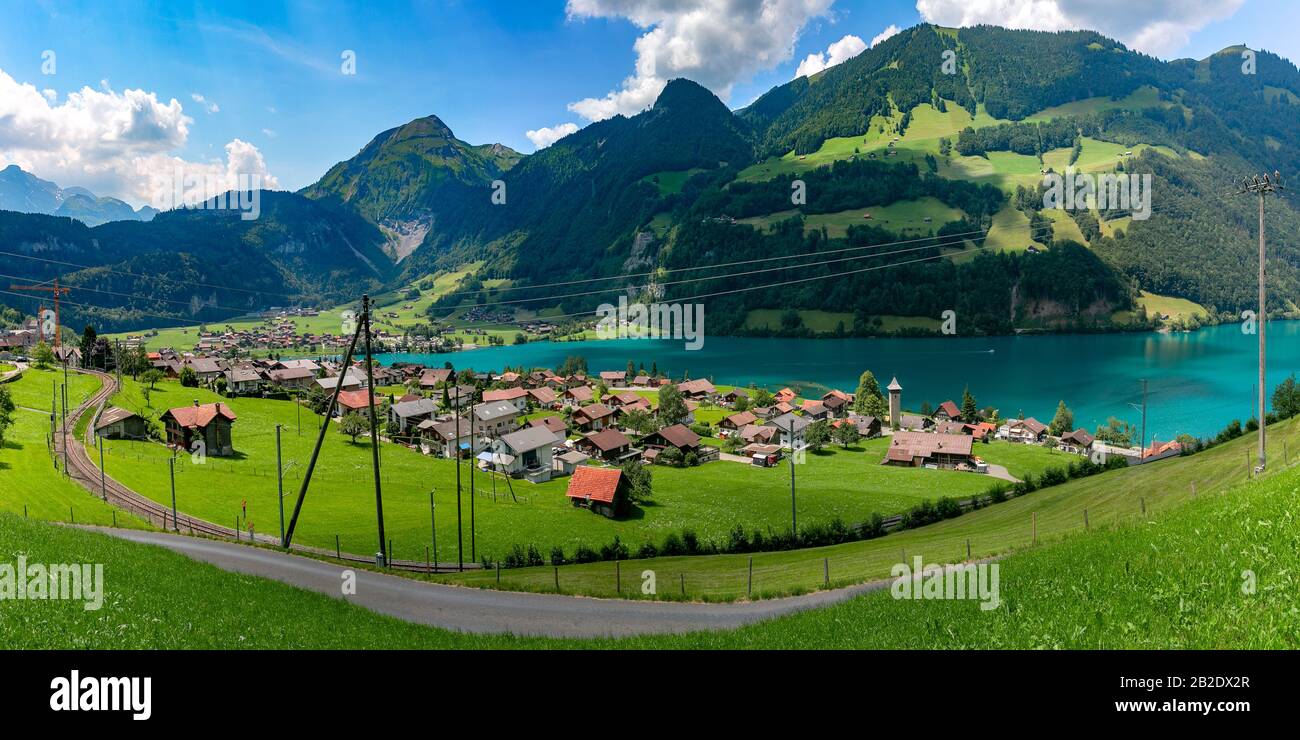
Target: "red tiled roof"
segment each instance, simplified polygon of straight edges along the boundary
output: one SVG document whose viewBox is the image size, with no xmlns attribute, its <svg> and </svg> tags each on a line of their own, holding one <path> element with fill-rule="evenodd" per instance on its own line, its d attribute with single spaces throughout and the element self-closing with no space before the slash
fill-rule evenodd
<svg viewBox="0 0 1300 740">
<path fill-rule="evenodd" d="M 621 471 L 616 468 L 600 468 L 588 466 L 581 466 L 576 468 L 569 482 L 566 497 L 600 502 L 609 504 L 613 503 L 622 475 Z"/>
<path fill-rule="evenodd" d="M 603 452 L 608 452 L 623 447 L 631 445 L 631 440 L 619 431 L 608 428 L 597 433 L 591 434 L 583 439 L 595 446 Z"/>
<path fill-rule="evenodd" d="M 700 436 L 682 424 L 677 424 L 661 429 L 657 434 L 667 442 L 675 447 L 682 448 L 690 448 L 697 447 L 700 442 Z"/>
<path fill-rule="evenodd" d="M 526 396 L 528 392 L 521 387 L 512 387 L 510 388 L 495 390 L 485 390 L 482 395 L 483 397 L 483 402 L 502 401 L 509 401 Z"/>
<path fill-rule="evenodd" d="M 353 391 L 340 391 L 338 398 L 338 405 L 350 409 L 365 409 L 369 407 L 369 394 L 368 390 L 355 390 Z M 378 399 L 376 399 L 376 406 L 378 403 Z"/>
<path fill-rule="evenodd" d="M 950 400 L 942 402 L 938 410 L 945 412 L 951 419 L 957 419 L 960 415 L 960 411 L 954 402 Z"/>
<path fill-rule="evenodd" d="M 217 402 L 212 404 L 174 408 L 167 411 L 163 416 L 171 416 L 181 427 L 191 427 L 204 428 L 216 418 L 218 414 L 233 422 L 237 417 L 227 404 Z"/>
</svg>

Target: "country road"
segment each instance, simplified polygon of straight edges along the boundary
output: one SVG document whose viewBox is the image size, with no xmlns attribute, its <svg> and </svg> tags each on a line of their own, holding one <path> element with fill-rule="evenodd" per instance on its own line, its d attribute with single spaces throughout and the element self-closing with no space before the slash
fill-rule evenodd
<svg viewBox="0 0 1300 740">
<path fill-rule="evenodd" d="M 85 527 L 89 530 L 140 543 L 160 546 L 230 571 L 267 578 L 348 601 L 372 611 L 416 623 L 464 632 L 495 633 L 562 638 L 607 637 L 726 629 L 834 603 L 886 587 L 888 582 L 876 582 L 787 598 L 727 604 L 684 603 L 605 599 L 476 589 L 436 584 L 359 569 L 352 571 L 356 578 L 356 594 L 343 596 L 341 586 L 347 566 L 235 543 L 148 531 Z"/>
</svg>

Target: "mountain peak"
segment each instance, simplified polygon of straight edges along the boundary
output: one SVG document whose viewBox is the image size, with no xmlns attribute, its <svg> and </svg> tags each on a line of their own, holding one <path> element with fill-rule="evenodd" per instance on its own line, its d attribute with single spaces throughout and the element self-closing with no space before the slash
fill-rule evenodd
<svg viewBox="0 0 1300 740">
<path fill-rule="evenodd" d="M 685 78 L 676 78 L 668 82 L 652 107 L 657 110 L 666 109 L 681 111 L 687 111 L 697 106 L 718 106 L 725 107 L 721 100 L 709 90 L 696 82 Z"/>
</svg>

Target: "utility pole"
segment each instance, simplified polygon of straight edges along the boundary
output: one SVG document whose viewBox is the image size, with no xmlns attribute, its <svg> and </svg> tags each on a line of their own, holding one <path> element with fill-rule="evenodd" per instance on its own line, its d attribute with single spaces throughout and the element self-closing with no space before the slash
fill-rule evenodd
<svg viewBox="0 0 1300 740">
<path fill-rule="evenodd" d="M 454 411 L 456 420 L 456 437 L 453 444 L 455 456 L 456 476 L 457 482 L 456 486 L 458 551 L 458 571 L 463 571 L 463 545 L 461 489 L 461 473 L 459 432 L 461 407 L 459 383 L 455 388 L 456 407 Z M 474 421 L 471 417 L 470 422 L 472 439 Z"/>
<path fill-rule="evenodd" d="M 277 423 L 276 428 L 277 472 L 277 497 L 279 513 L 280 533 L 281 546 L 286 548 L 285 539 L 285 528 L 283 498 L 284 494 L 283 489 L 283 476 L 281 442 L 281 425 Z"/>
<path fill-rule="evenodd" d="M 793 419 L 791 419 L 788 426 L 790 441 L 790 448 L 791 452 L 790 457 L 791 493 L 792 521 L 792 535 L 797 541 L 797 515 L 795 485 L 795 441 L 793 429 Z"/>
<path fill-rule="evenodd" d="M 1139 464 L 1146 462 L 1146 430 L 1147 408 L 1147 397 L 1148 379 L 1141 379 L 1143 389 L 1142 394 L 1142 401 L 1141 405 L 1131 403 L 1127 404 L 1136 410 L 1140 410 L 1142 417 L 1140 431 L 1141 437 L 1139 441 Z"/>
<path fill-rule="evenodd" d="M 1258 382 L 1257 391 L 1258 451 L 1256 472 L 1262 472 L 1266 466 L 1266 330 L 1267 316 L 1266 312 L 1265 255 L 1266 244 L 1265 233 L 1265 199 L 1268 194 L 1283 190 L 1280 173 L 1276 169 L 1271 180 L 1267 172 L 1262 177 L 1256 176 L 1243 179 L 1243 188 L 1238 194 L 1252 193 L 1258 197 L 1259 230 L 1258 243 L 1258 312 L 1256 324 L 1258 335 Z"/>
<path fill-rule="evenodd" d="M 174 468 L 175 455 L 169 458 L 169 470 L 172 502 L 173 526 L 175 531 L 179 531 L 175 485 Z"/>
<path fill-rule="evenodd" d="M 470 528 L 471 550 L 471 562 L 477 562 L 476 551 L 475 520 L 475 500 L 474 471 L 477 466 L 477 462 L 475 446 L 477 436 L 471 423 L 470 460 Z"/>
<path fill-rule="evenodd" d="M 387 553 L 383 511 L 379 459 L 379 437 L 375 409 L 372 357 L 371 330 L 371 307 L 368 295 L 362 295 L 362 319 L 364 323 L 365 339 L 365 366 L 366 370 L 370 428 L 372 443 L 372 462 L 375 492 L 379 542 L 382 565 L 387 566 L 391 553 Z M 345 378 L 348 369 L 346 366 L 341 369 L 340 386 Z"/>
<path fill-rule="evenodd" d="M 434 497 L 434 491 L 432 487 L 429 494 L 430 504 L 431 526 L 431 535 L 433 554 L 433 571 L 437 572 L 438 557 L 437 548 L 436 525 L 436 511 Z"/>
</svg>

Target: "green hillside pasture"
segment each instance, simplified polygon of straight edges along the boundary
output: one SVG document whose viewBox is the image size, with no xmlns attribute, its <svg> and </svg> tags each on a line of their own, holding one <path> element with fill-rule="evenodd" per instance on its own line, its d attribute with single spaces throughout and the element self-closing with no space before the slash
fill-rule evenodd
<svg viewBox="0 0 1300 740">
<path fill-rule="evenodd" d="M 559 545 L 571 554 L 579 543 L 595 547 L 619 537 L 634 548 L 647 541 L 659 544 L 668 533 L 691 528 L 703 539 L 720 541 L 735 525 L 777 531 L 788 528 L 789 502 L 788 471 L 721 461 L 690 469 L 653 468 L 655 498 L 626 520 L 613 521 L 572 506 L 564 496 L 567 479 L 538 484 L 494 479 L 475 473 L 476 552 L 498 559 L 514 544 L 536 544 L 544 553 Z M 232 429 L 237 456 L 195 464 L 187 454 L 176 457 L 177 494 L 180 511 L 233 527 L 246 499 L 249 519 L 260 533 L 276 532 L 274 425 L 281 423 L 290 510 L 314 442 L 319 418 L 303 410 L 303 434 L 297 435 L 293 403 L 258 399 L 227 400 L 239 417 Z M 797 471 L 802 486 L 800 523 L 864 520 L 872 513 L 893 514 L 921 500 L 946 495 L 962 498 L 985 491 L 992 481 L 977 474 L 880 466 L 885 440 L 874 440 L 846 450 L 835 448 L 813 456 Z M 303 512 L 296 541 L 333 550 L 336 533 L 344 550 L 367 554 L 377 547 L 369 444 L 363 437 L 355 444 L 331 428 Z M 429 490 L 435 490 L 440 558 L 454 559 L 456 536 L 456 473 L 454 463 L 385 443 L 381 450 L 386 528 L 398 558 L 423 560 L 429 539 Z M 106 443 L 108 473 L 121 482 L 159 502 L 170 503 L 166 446 L 126 440 Z M 162 382 L 152 396 L 154 409 L 217 400 L 211 393 Z M 466 558 L 469 554 L 469 466 L 462 465 L 462 517 Z M 1035 469 L 1063 465 L 1070 457 L 1040 449 Z M 143 407 L 138 387 L 130 383 L 121 404 L 128 408 Z M 980 453 L 997 463 L 1000 444 Z"/>
<path fill-rule="evenodd" d="M 1054 542 L 1085 531 L 1084 511 L 1091 529 L 1140 520 L 1143 505 L 1149 517 L 1172 511 L 1191 498 L 1219 492 L 1245 481 L 1254 438 L 1252 434 L 1201 453 L 1106 473 L 1044 489 L 943 522 L 866 541 L 794 551 L 752 554 L 754 596 L 765 597 L 824 588 L 827 568 L 833 586 L 889 577 L 890 568 L 904 557 L 923 556 L 928 562 L 957 562 L 965 559 L 968 545 L 973 559 L 1001 555 L 1032 548 L 1036 531 L 1039 544 Z M 663 557 L 624 563 L 623 574 L 652 568 L 663 586 L 657 598 L 680 598 L 684 581 L 686 599 L 735 599 L 747 596 L 750 554 Z M 615 596 L 614 562 L 561 566 L 559 573 L 561 591 L 599 596 Z M 500 588 L 515 590 L 554 591 L 554 574 L 550 567 L 503 570 Z M 1270 427 L 1269 459 L 1282 460 L 1285 446 L 1300 450 L 1300 421 L 1293 419 Z M 495 587 L 494 573 L 451 575 L 446 580 L 490 588 Z M 621 596 L 641 597 L 624 589 Z"/>
<path fill-rule="evenodd" d="M 845 236 L 850 225 L 870 225 L 885 229 L 904 237 L 926 236 L 935 232 L 946 223 L 962 219 L 965 215 L 961 210 L 950 207 L 932 196 L 919 199 L 902 201 L 882 206 L 876 205 L 828 214 L 809 214 L 805 216 L 805 231 L 819 230 L 824 227 L 832 238 L 841 238 Z M 744 219 L 739 222 L 763 228 L 800 214 L 799 210 L 790 210 L 758 217 Z M 864 217 L 868 214 L 872 215 L 871 220 Z"/>
</svg>

